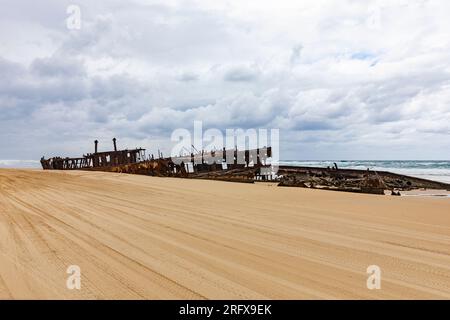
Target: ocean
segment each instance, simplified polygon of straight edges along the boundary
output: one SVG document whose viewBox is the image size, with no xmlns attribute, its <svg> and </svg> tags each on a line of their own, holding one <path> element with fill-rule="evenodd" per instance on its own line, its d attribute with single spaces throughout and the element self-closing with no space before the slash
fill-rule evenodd
<svg viewBox="0 0 450 320">
<path fill-rule="evenodd" d="M 397 160 L 380 160 L 376 161 L 364 160 L 308 160 L 306 161 L 290 160 L 279 161 L 281 165 L 321 167 L 333 166 L 333 162 L 337 164 L 338 168 L 361 169 L 367 169 L 392 172 L 441 182 L 450 183 L 450 161 L 432 160 L 420 160 L 422 161 L 410 160 L 403 161 Z"/>
<path fill-rule="evenodd" d="M 372 170 L 388 171 L 401 174 L 448 183 L 450 183 L 450 161 L 432 160 L 422 161 L 410 160 L 403 161 L 397 160 L 380 160 L 376 161 L 366 160 L 284 160 L 279 162 L 282 165 L 292 165 L 318 167 L 322 167 L 333 166 L 334 161 L 341 168 L 364 169 L 368 168 Z M 40 168 L 40 162 L 33 160 L 0 160 L 0 167 L 13 168 Z"/>
<path fill-rule="evenodd" d="M 40 161 L 36 160 L 4 160 L 0 159 L 0 168 L 41 168 L 41 166 Z"/>
</svg>

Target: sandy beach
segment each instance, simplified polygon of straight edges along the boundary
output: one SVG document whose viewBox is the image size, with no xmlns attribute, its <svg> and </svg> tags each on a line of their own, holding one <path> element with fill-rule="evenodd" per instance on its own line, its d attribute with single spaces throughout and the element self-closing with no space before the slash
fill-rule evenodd
<svg viewBox="0 0 450 320">
<path fill-rule="evenodd" d="M 2 169 L 0 173 L 0 299 L 304 299 L 450 299 L 450 199 L 429 197 L 395 197 L 344 193 L 296 188 L 283 188 L 263 183 L 249 184 L 78 171 L 68 172 Z M 66 288 L 67 267 L 75 264 L 81 268 L 81 290 L 70 290 Z M 382 272 L 381 290 L 367 290 L 368 265 L 378 265 Z"/>
</svg>

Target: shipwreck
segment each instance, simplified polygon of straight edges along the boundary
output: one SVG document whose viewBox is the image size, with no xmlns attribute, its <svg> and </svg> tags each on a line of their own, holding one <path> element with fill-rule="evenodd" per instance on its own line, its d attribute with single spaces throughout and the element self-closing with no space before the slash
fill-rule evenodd
<svg viewBox="0 0 450 320">
<path fill-rule="evenodd" d="M 61 157 L 41 158 L 40 162 L 44 170 L 89 170 L 166 177 L 174 177 L 196 179 L 204 179 L 246 183 L 265 182 L 273 182 L 282 187 L 297 187 L 337 191 L 385 195 L 383 194 L 400 195 L 400 191 L 419 189 L 425 189 L 450 190 L 450 184 L 443 183 L 384 171 L 345 169 L 338 168 L 337 166 L 324 168 L 316 167 L 286 166 L 274 166 L 270 161 L 272 154 L 272 147 L 267 147 L 249 150 L 225 150 L 203 151 L 191 150 L 191 154 L 174 157 L 165 157 L 158 150 L 158 156 L 146 155 L 146 149 L 141 148 L 117 150 L 117 140 L 113 138 L 113 151 L 98 152 L 98 141 L 94 141 L 94 151 L 77 158 Z"/>
</svg>

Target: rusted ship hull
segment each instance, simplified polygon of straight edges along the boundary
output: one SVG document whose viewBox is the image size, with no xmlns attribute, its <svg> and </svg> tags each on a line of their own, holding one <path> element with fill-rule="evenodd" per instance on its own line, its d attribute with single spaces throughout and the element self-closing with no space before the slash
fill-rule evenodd
<svg viewBox="0 0 450 320">
<path fill-rule="evenodd" d="M 145 149 L 139 148 L 128 150 L 117 150 L 116 139 L 113 139 L 114 151 L 98 152 L 98 141 L 95 141 L 95 152 L 79 158 L 67 158 L 55 157 L 48 159 L 42 158 L 41 163 L 44 170 L 86 170 L 136 174 L 153 176 L 216 180 L 246 183 L 253 183 L 257 181 L 273 181 L 284 187 L 299 187 L 348 192 L 379 194 L 385 194 L 387 189 L 394 195 L 399 195 L 399 191 L 418 189 L 441 189 L 450 190 L 450 185 L 438 182 L 382 171 L 348 169 L 311 167 L 287 166 L 278 166 L 275 171 L 267 161 L 272 155 L 271 147 L 251 150 L 224 150 L 207 152 L 203 151 L 184 156 L 172 158 L 164 158 L 159 151 L 157 159 L 153 156 L 146 158 Z"/>
<path fill-rule="evenodd" d="M 395 194 L 400 191 L 419 189 L 429 189 L 446 190 L 450 191 L 450 184 L 443 183 L 419 178 L 383 171 L 328 168 L 312 167 L 302 167 L 280 166 L 277 174 L 281 176 L 279 186 L 313 188 L 329 190 L 379 194 L 385 194 L 386 190 L 394 191 Z"/>
<path fill-rule="evenodd" d="M 116 139 L 113 139 L 114 151 L 98 152 L 98 140 L 95 141 L 95 152 L 76 158 L 53 157 L 48 159 L 41 158 L 41 165 L 44 170 L 82 170 L 99 171 L 146 175 L 154 176 L 191 178 L 221 180 L 225 181 L 253 183 L 255 179 L 266 179 L 261 177 L 261 168 L 270 168 L 266 163 L 267 158 L 271 157 L 271 147 L 249 150 L 225 150 L 196 153 L 185 156 L 164 158 L 159 151 L 157 159 L 152 155 L 147 158 L 143 148 L 117 150 Z"/>
</svg>

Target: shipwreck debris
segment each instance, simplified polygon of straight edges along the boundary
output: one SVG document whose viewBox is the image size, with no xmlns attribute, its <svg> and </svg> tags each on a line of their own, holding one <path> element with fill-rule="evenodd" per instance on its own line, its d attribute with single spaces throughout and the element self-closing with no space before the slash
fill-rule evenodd
<svg viewBox="0 0 450 320">
<path fill-rule="evenodd" d="M 450 184 L 423 179 L 382 171 L 347 169 L 339 169 L 337 170 L 328 168 L 281 166 L 278 171 L 280 178 L 279 186 L 292 187 L 299 187 L 329 190 L 363 193 L 378 194 L 385 194 L 386 191 L 390 191 L 394 195 L 399 195 L 400 191 L 404 191 L 423 188 L 428 189 L 441 189 L 450 190 Z"/>
<path fill-rule="evenodd" d="M 273 172 L 270 162 L 272 155 L 272 147 L 267 147 L 250 150 L 226 149 L 210 151 L 192 149 L 189 155 L 174 157 L 163 157 L 162 151 L 158 150 L 158 159 L 152 154 L 147 158 L 145 149 L 141 148 L 117 150 L 117 138 L 113 138 L 113 151 L 98 152 L 98 140 L 94 140 L 94 153 L 90 153 L 77 158 L 61 157 L 41 158 L 41 165 L 44 170 L 90 170 L 167 177 L 177 177 L 195 179 L 204 179 L 246 183 L 253 183 L 261 181 L 276 182 L 283 187 L 297 187 L 347 192 L 363 193 L 383 195 L 390 191 L 392 195 L 400 195 L 400 191 L 425 188 L 426 189 L 444 189 L 450 191 L 450 184 L 443 183 L 382 171 L 347 169 L 338 168 L 335 162 L 332 167 L 323 168 L 315 167 L 285 166 L 278 166 L 276 172 Z"/>
</svg>

